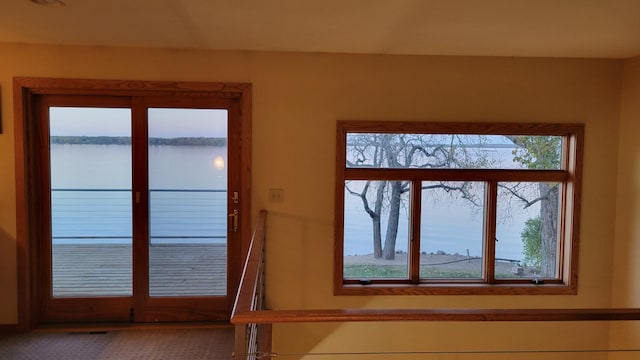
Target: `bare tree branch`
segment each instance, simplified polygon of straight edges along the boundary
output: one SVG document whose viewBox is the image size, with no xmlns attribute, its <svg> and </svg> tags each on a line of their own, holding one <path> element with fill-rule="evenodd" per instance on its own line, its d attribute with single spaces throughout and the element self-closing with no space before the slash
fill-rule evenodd
<svg viewBox="0 0 640 360">
<path fill-rule="evenodd" d="M 361 193 L 354 191 L 349 188 L 348 184 L 345 184 L 345 189 L 352 195 L 360 198 L 363 204 L 364 210 L 368 213 L 370 217 L 372 217 L 376 216 L 375 212 L 370 208 L 366 195 L 368 191 L 370 183 L 370 181 L 367 181 Z"/>
<path fill-rule="evenodd" d="M 504 185 L 499 184 L 498 186 L 508 191 L 510 194 L 524 203 L 523 209 L 524 209 L 528 208 L 536 203 L 547 199 L 547 197 L 539 197 L 532 200 L 529 200 L 520 193 L 514 189 Z"/>
<path fill-rule="evenodd" d="M 460 186 L 454 186 L 446 185 L 445 183 L 441 183 L 437 185 L 430 185 L 421 187 L 422 190 L 442 189 L 449 193 L 453 191 L 458 191 L 462 194 L 462 198 L 470 202 L 474 205 L 479 207 L 482 206 L 469 191 L 468 187 L 469 183 L 465 182 Z"/>
</svg>

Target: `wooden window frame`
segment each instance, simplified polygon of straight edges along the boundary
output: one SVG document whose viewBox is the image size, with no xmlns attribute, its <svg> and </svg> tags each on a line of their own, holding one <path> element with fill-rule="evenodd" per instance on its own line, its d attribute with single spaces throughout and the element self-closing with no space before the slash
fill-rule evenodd
<svg viewBox="0 0 640 360">
<path fill-rule="evenodd" d="M 335 199 L 334 295 L 564 295 L 577 294 L 580 215 L 580 201 L 584 131 L 584 124 L 504 123 L 469 123 L 357 121 L 337 121 L 337 137 Z M 343 275 L 344 263 L 344 183 L 350 180 L 403 180 L 412 182 L 412 189 L 419 188 L 422 180 L 449 181 L 481 181 L 487 184 L 487 195 L 486 202 L 488 218 L 485 222 L 485 235 L 495 230 L 497 183 L 508 181 L 543 182 L 559 182 L 563 188 L 559 199 L 560 205 L 558 229 L 558 277 L 554 279 L 545 279 L 544 283 L 536 283 L 530 279 L 495 279 L 492 265 L 495 260 L 495 244 L 486 241 L 483 278 L 478 280 L 436 279 L 425 281 L 419 277 L 419 261 L 415 255 L 419 250 L 419 241 L 413 241 L 409 249 L 409 273 L 407 279 L 368 279 L 364 283 L 356 279 L 345 279 Z M 346 167 L 347 133 L 463 134 L 476 135 L 532 135 L 563 136 L 563 144 L 561 166 L 559 170 L 501 169 L 478 169 L 350 168 Z M 414 238 L 419 230 L 419 209 L 412 208 L 409 213 L 411 227 Z M 420 191 L 412 191 L 411 202 L 419 205 Z"/>
</svg>

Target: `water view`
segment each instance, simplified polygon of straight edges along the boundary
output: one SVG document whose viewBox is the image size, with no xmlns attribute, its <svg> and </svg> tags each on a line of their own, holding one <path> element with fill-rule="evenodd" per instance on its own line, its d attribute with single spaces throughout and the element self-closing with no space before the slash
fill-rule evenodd
<svg viewBox="0 0 640 360">
<path fill-rule="evenodd" d="M 225 295 L 227 291 L 227 110 L 216 109 L 147 108 L 145 138 L 132 135 L 131 108 L 83 108 L 51 107 L 50 112 L 50 152 L 52 247 L 52 289 L 54 297 L 128 296 L 133 294 L 133 263 L 143 262 L 148 268 L 148 296 L 202 296 Z M 148 221 L 148 249 L 143 252 L 138 245 L 144 238 L 133 239 L 133 221 Z M 147 144 L 148 158 L 133 161 L 135 148 L 131 144 Z M 131 187 L 134 179 L 148 179 L 148 194 L 142 194 Z M 134 207 L 134 204 L 145 204 L 148 197 L 148 214 L 145 207 Z"/>
<path fill-rule="evenodd" d="M 52 173 L 52 189 L 53 243 L 129 243 L 132 231 L 131 145 L 51 144 Z M 183 242 L 195 243 L 224 241 L 226 237 L 226 215 L 227 183 L 225 166 L 227 159 L 227 147 L 211 146 L 150 146 L 149 157 L 151 241 L 156 243 Z"/>
<path fill-rule="evenodd" d="M 339 124 L 339 134 L 345 130 L 344 152 L 339 142 L 339 154 L 344 157 L 344 170 L 339 169 L 339 176 L 344 178 L 344 259 L 343 276 L 347 279 L 407 279 L 411 263 L 412 278 L 431 279 L 471 278 L 490 282 L 494 279 L 532 276 L 557 277 L 558 225 L 561 191 L 563 137 L 555 135 L 505 134 L 480 131 L 475 134 L 462 127 L 460 133 L 442 132 L 443 126 L 424 124 L 391 129 L 380 133 L 376 123 L 368 127 L 360 124 L 351 131 L 348 125 Z M 359 247 L 366 245 L 369 251 L 363 253 Z M 553 178 L 545 178 L 542 174 L 559 175 Z M 491 272 L 486 258 L 493 263 Z M 368 228 L 361 225 L 369 222 Z"/>
<path fill-rule="evenodd" d="M 475 198 L 475 202 L 465 199 L 461 193 L 440 188 L 438 182 L 424 182 L 421 199 L 422 204 L 421 223 L 421 253 L 441 253 L 480 257 L 483 255 L 484 208 L 485 186 L 480 182 L 467 184 L 471 195 Z M 502 196 L 498 204 L 496 231 L 496 258 L 517 261 L 521 261 L 523 257 L 523 246 L 521 235 L 527 220 L 538 216 L 540 211 L 539 203 L 528 206 L 514 199 Z M 344 244 L 344 256 L 373 254 L 373 233 L 372 220 L 365 210 L 361 199 L 349 192 L 360 193 L 367 182 L 353 180 L 347 182 L 345 190 L 345 207 Z M 398 253 L 407 252 L 409 241 L 409 191 L 403 195 L 401 202 L 396 249 Z M 500 148 L 496 150 L 497 157 L 506 158 L 510 155 L 512 148 Z M 381 233 L 385 235 L 387 223 L 383 220 Z M 383 212 L 383 219 L 388 216 L 388 212 Z M 370 199 L 370 205 L 374 200 Z"/>
<path fill-rule="evenodd" d="M 97 145 L 51 144 L 52 172 L 53 237 L 56 243 L 117 242 L 128 242 L 131 234 L 131 145 Z M 155 242 L 187 242 L 214 242 L 219 241 L 226 235 L 226 172 L 218 165 L 226 162 L 227 147 L 209 146 L 161 146 L 150 146 L 149 162 L 152 233 L 150 238 Z M 441 252 L 480 255 L 482 250 L 481 236 L 483 216 L 482 209 L 460 199 L 446 202 L 425 198 L 424 222 L 432 239 L 426 252 Z M 361 199 L 346 195 L 345 200 L 349 216 L 345 221 L 345 238 L 352 240 L 345 242 L 344 255 L 364 255 L 372 253 L 372 232 L 371 219 L 363 209 Z M 520 211 L 502 214 L 499 225 L 497 257 L 518 260 L 522 259 L 522 245 L 520 237 L 524 222 L 540 210 L 534 206 Z M 408 217 L 406 208 L 401 208 L 397 250 L 406 253 L 408 241 Z M 463 242 L 451 240 L 469 238 Z M 152 161 L 162 157 L 163 162 Z"/>
</svg>

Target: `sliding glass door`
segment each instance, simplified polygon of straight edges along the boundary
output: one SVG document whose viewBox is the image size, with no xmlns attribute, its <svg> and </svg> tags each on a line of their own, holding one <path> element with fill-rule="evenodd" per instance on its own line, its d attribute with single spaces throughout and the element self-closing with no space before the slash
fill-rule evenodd
<svg viewBox="0 0 640 360">
<path fill-rule="evenodd" d="M 42 123 L 48 134 L 43 147 L 43 158 L 47 159 L 49 206 L 44 211 L 48 213 L 51 228 L 41 252 L 45 270 L 42 293 L 44 321 L 132 321 L 148 322 L 171 321 L 206 321 L 227 319 L 238 278 L 237 267 L 239 240 L 235 240 L 239 214 L 238 164 L 230 154 L 239 149 L 230 122 L 237 110 L 230 100 L 208 98 L 43 96 L 40 109 Z"/>
</svg>

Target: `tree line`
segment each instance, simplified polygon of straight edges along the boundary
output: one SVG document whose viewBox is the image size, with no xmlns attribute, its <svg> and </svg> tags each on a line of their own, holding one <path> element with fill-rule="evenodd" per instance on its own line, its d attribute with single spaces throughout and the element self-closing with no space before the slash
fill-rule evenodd
<svg viewBox="0 0 640 360">
<path fill-rule="evenodd" d="M 131 137 L 115 136 L 50 136 L 50 144 L 77 144 L 82 145 L 86 144 L 103 145 L 131 145 Z M 187 146 L 227 146 L 227 138 L 197 137 L 158 138 L 152 136 L 149 140 L 149 145 Z"/>
</svg>

